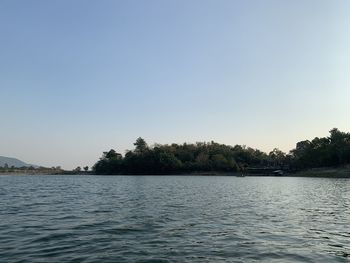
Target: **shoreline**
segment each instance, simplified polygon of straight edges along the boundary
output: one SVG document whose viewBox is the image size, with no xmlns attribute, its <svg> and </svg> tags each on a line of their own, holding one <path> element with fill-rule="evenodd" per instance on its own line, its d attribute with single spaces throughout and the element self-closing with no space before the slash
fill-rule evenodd
<svg viewBox="0 0 350 263">
<path fill-rule="evenodd" d="M 68 171 L 53 173 L 41 171 L 36 172 L 32 171 L 28 172 L 21 171 L 23 172 L 0 172 L 0 176 L 24 176 L 28 175 L 49 176 L 56 176 L 77 175 L 84 176 L 88 175 L 95 176 L 212 176 L 237 177 L 275 177 L 279 178 L 284 177 L 297 177 L 320 178 L 350 178 L 350 169 L 333 168 L 327 169 L 320 168 L 316 169 L 312 169 L 295 172 L 291 173 L 287 173 L 283 175 L 263 174 L 245 174 L 243 176 L 239 173 L 230 172 L 203 172 L 189 173 L 167 174 L 109 174 L 95 174 L 91 172 L 82 172 L 78 173 L 76 172 Z"/>
</svg>

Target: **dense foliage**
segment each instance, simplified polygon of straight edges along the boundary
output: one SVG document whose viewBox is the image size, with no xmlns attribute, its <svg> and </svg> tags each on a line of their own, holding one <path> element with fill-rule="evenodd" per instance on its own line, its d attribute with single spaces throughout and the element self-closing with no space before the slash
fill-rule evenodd
<svg viewBox="0 0 350 263">
<path fill-rule="evenodd" d="M 127 151 L 124 157 L 113 149 L 103 153 L 103 155 L 93 168 L 93 171 L 97 174 L 167 174 L 197 172 L 208 172 L 212 171 L 221 172 L 230 172 L 243 171 L 248 168 L 298 169 L 327 166 L 335 166 L 350 163 L 350 134 L 341 132 L 336 129 L 330 130 L 330 136 L 323 138 L 316 138 L 311 141 L 302 141 L 297 143 L 296 148 L 287 154 L 277 149 L 275 149 L 268 154 L 253 148 L 238 145 L 230 146 L 213 142 L 207 143 L 159 145 L 159 144 L 149 147 L 143 138 L 138 138 L 134 144 L 136 148 L 131 151 Z"/>
<path fill-rule="evenodd" d="M 244 169 L 250 165 L 257 166 L 268 166 L 275 165 L 277 159 L 285 155 L 276 148 L 270 155 L 260 151 L 243 146 L 237 145 L 233 147 L 213 142 L 207 143 L 161 145 L 157 144 L 150 148 L 142 138 L 138 138 L 134 144 L 135 149 L 126 153 L 124 157 L 113 149 L 107 152 L 104 152 L 102 157 L 95 165 L 93 169 L 96 174 L 166 174 L 192 172 L 208 172 L 213 171 L 232 172 Z"/>
<path fill-rule="evenodd" d="M 295 166 L 299 168 L 305 168 L 324 167 L 345 165 L 350 163 L 350 133 L 342 132 L 335 128 L 330 131 L 330 136 L 321 138 L 316 137 L 311 141 L 307 140 L 303 141 L 297 143 L 295 149 L 291 151 L 293 158 Z"/>
</svg>

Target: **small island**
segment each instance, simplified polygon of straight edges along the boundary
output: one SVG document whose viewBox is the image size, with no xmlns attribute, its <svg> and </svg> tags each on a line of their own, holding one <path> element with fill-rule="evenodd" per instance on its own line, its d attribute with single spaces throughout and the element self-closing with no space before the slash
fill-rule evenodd
<svg viewBox="0 0 350 263">
<path fill-rule="evenodd" d="M 350 155 L 350 134 L 333 128 L 328 137 L 318 138 L 298 142 L 295 148 L 287 154 L 276 148 L 269 153 L 241 145 L 231 146 L 214 142 L 198 142 L 194 144 L 156 144 L 149 146 L 143 138 L 138 138 L 134 144 L 135 149 L 127 151 L 124 156 L 113 149 L 106 151 L 93 167 L 93 173 L 97 175 L 120 175 L 124 174 L 145 175 L 149 174 L 158 175 L 184 174 L 199 175 L 279 175 L 339 177 L 350 177 Z"/>
</svg>

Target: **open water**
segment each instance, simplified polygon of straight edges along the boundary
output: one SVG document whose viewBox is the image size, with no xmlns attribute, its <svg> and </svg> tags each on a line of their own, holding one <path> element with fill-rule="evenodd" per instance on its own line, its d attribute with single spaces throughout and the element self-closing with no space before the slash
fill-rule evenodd
<svg viewBox="0 0 350 263">
<path fill-rule="evenodd" d="M 0 262 L 182 262 L 350 262 L 350 179 L 256 177 L 160 176 L 17 176 L 0 176 Z"/>
</svg>

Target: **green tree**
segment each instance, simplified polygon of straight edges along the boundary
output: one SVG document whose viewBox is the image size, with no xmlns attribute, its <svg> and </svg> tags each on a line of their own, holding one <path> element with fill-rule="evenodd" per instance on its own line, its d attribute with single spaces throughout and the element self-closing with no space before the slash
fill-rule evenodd
<svg viewBox="0 0 350 263">
<path fill-rule="evenodd" d="M 148 150 L 148 146 L 146 142 L 143 138 L 139 137 L 138 139 L 137 137 L 135 144 L 134 142 L 135 149 L 135 153 L 141 154 L 146 152 Z"/>
<path fill-rule="evenodd" d="M 229 170 L 231 168 L 229 163 L 228 161 L 223 154 L 216 154 L 211 157 L 212 165 L 213 169 L 216 170 L 220 171 L 223 170 Z"/>
<path fill-rule="evenodd" d="M 102 159 L 103 158 L 108 159 L 119 159 L 123 156 L 119 153 L 118 153 L 113 149 L 109 150 L 108 152 L 104 152 L 103 155 Z"/>
<path fill-rule="evenodd" d="M 275 148 L 269 153 L 269 157 L 270 157 L 274 167 L 281 166 L 283 165 L 286 157 L 286 154 L 277 148 Z"/>
</svg>

